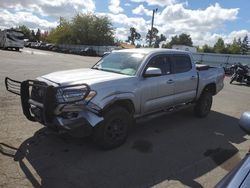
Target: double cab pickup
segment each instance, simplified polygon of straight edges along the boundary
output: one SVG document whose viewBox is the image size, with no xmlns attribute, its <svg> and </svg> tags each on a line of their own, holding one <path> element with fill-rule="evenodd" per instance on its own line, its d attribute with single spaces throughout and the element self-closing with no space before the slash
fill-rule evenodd
<svg viewBox="0 0 250 188">
<path fill-rule="evenodd" d="M 106 55 L 102 58 L 91 68 L 78 69 L 55 72 L 39 77 L 34 80 L 17 81 L 6 77 L 5 82 L 7 90 L 20 96 L 24 115 L 31 121 L 37 121 L 51 129 L 60 132 L 67 132 L 76 136 L 84 136 L 91 135 L 96 143 L 103 148 L 110 149 L 118 146 L 124 143 L 128 135 L 128 128 L 133 125 L 136 119 L 147 116 L 176 109 L 180 107 L 191 106 L 194 108 L 194 114 L 199 117 L 205 117 L 209 114 L 212 104 L 213 97 L 223 88 L 224 70 L 221 68 L 195 64 L 191 53 L 185 51 L 162 49 L 145 49 L 129 49 L 114 51 Z"/>
</svg>

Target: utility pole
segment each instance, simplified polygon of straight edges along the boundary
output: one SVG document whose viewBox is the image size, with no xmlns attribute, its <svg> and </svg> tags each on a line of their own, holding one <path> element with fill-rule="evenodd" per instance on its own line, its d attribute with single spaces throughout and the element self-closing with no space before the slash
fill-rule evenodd
<svg viewBox="0 0 250 188">
<path fill-rule="evenodd" d="M 61 28 L 62 24 L 62 17 L 60 15 L 59 20 L 59 25 Z"/>
<path fill-rule="evenodd" d="M 150 34 L 149 47 L 151 47 L 153 35 L 153 30 L 154 18 L 154 14 L 157 12 L 158 8 L 154 9 L 153 10 L 152 18 L 151 25 L 151 30 Z"/>
</svg>

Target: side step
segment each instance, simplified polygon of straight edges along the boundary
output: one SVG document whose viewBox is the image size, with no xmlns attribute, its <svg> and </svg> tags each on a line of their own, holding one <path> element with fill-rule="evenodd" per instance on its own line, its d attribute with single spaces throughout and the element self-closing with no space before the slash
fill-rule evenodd
<svg viewBox="0 0 250 188">
<path fill-rule="evenodd" d="M 193 105 L 194 104 L 190 102 L 188 103 L 178 104 L 178 105 L 163 109 L 159 111 L 144 115 L 136 118 L 136 121 L 140 122 L 141 121 L 148 120 L 160 117 L 161 116 L 174 112 L 184 109 L 185 109 Z"/>
</svg>

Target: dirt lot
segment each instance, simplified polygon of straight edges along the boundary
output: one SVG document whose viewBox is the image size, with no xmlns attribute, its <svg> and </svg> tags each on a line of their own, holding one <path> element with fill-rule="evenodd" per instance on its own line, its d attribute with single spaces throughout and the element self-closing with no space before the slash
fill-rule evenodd
<svg viewBox="0 0 250 188">
<path fill-rule="evenodd" d="M 211 114 L 206 119 L 198 119 L 193 116 L 191 109 L 181 111 L 138 123 L 132 131 L 126 143 L 117 149 L 109 151 L 100 151 L 87 139 L 62 138 L 50 132 L 37 123 L 30 122 L 24 118 L 20 106 L 20 99 L 16 96 L 6 92 L 4 86 L 4 77 L 9 76 L 16 79 L 22 80 L 58 70 L 72 69 L 82 67 L 89 67 L 100 58 L 96 58 L 62 54 L 28 49 L 24 49 L 21 53 L 16 52 L 0 51 L 0 187 L 7 187 L 125 187 L 148 187 L 152 186 L 159 187 L 212 187 L 243 158 L 250 146 L 249 136 L 242 132 L 238 126 L 238 120 L 242 112 L 250 110 L 250 87 L 228 84 L 229 80 L 225 79 L 225 89 L 215 97 Z"/>
</svg>

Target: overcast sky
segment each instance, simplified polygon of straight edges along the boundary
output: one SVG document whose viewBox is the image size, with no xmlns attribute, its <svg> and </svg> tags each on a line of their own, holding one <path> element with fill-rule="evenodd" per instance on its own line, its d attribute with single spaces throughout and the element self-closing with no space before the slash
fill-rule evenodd
<svg viewBox="0 0 250 188">
<path fill-rule="evenodd" d="M 33 29 L 39 28 L 43 30 L 48 30 L 57 26 L 60 15 L 69 19 L 79 12 L 85 13 L 90 12 L 101 15 L 107 15 L 111 20 L 115 29 L 115 34 L 118 39 L 126 40 L 129 32 L 129 28 L 133 26 L 144 38 L 150 26 L 152 13 L 153 9 L 158 8 L 155 18 L 155 27 L 169 39 L 173 36 L 184 32 L 191 35 L 195 45 L 202 45 L 206 43 L 212 45 L 221 36 L 227 43 L 231 42 L 234 38 L 243 37 L 250 32 L 250 4 L 249 0 L 223 0 L 219 1 L 209 0 L 189 0 L 185 1 L 179 0 L 92 0 L 0 0 L 0 29 L 18 26 L 23 24 Z"/>
</svg>

